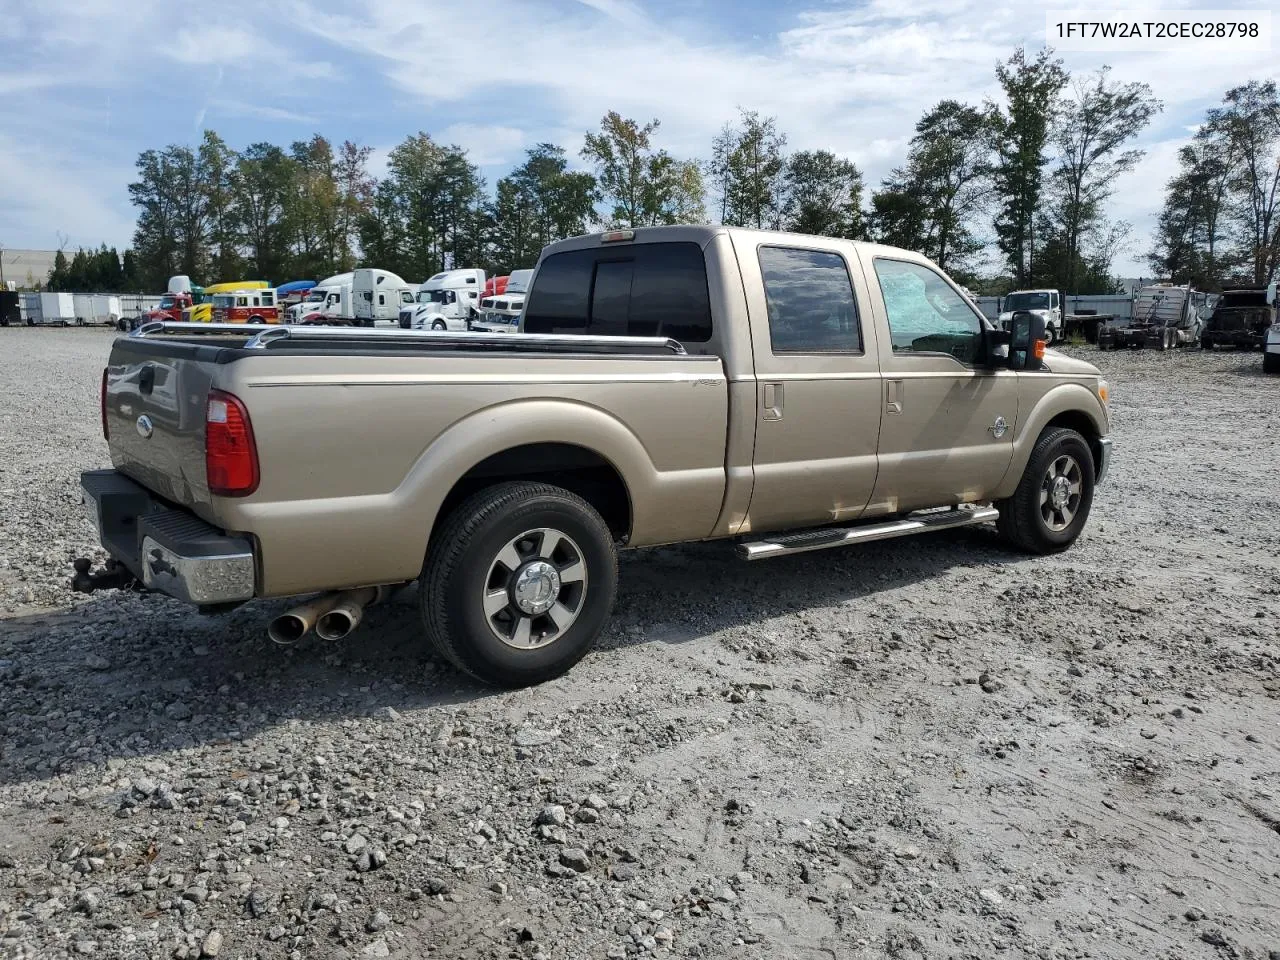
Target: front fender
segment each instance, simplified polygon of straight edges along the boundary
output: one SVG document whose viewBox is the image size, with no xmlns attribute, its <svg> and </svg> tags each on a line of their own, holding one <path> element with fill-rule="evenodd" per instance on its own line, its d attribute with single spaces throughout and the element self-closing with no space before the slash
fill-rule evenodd
<svg viewBox="0 0 1280 960">
<path fill-rule="evenodd" d="M 1088 425 L 1093 436 L 1085 439 L 1108 436 L 1109 420 L 1105 406 L 1090 388 L 1079 382 L 1066 382 L 1053 385 L 1034 402 L 1030 410 L 1024 416 L 1020 410 L 1013 444 L 1014 452 L 1008 471 L 994 494 L 994 499 L 1003 499 L 1012 495 L 1021 479 L 1036 443 L 1047 426 L 1057 418 L 1076 421 L 1068 425 L 1081 430 Z M 1024 382 L 1034 376 L 1025 374 Z"/>
</svg>

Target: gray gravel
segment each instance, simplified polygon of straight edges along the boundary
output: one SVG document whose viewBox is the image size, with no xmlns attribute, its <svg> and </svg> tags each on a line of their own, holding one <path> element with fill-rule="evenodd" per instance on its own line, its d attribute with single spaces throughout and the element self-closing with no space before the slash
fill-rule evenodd
<svg viewBox="0 0 1280 960">
<path fill-rule="evenodd" d="M 1277 958 L 1280 946 L 1280 538 L 1275 505 L 1280 454 L 1280 378 L 1263 379 L 1257 354 L 1094 354 L 1113 385 L 1117 460 L 1084 539 L 1067 555 L 1037 560 L 1009 554 L 986 529 L 742 566 L 722 544 L 626 554 L 616 616 L 602 647 L 564 679 L 512 694 L 477 688 L 422 651 L 410 596 L 374 611 L 348 641 L 274 648 L 263 627 L 280 604 L 251 604 L 221 618 L 203 618 L 159 596 L 69 594 L 70 559 L 95 550 L 78 507 L 77 472 L 106 463 L 95 396 L 110 337 L 99 331 L 10 329 L 0 335 L 0 957 L 28 958 L 547 957 L 970 957 Z"/>
</svg>

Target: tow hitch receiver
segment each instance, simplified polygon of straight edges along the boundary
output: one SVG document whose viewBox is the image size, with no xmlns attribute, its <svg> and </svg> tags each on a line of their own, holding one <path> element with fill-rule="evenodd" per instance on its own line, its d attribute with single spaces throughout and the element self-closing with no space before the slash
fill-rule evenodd
<svg viewBox="0 0 1280 960">
<path fill-rule="evenodd" d="M 77 558 L 72 562 L 75 573 L 71 581 L 72 590 L 76 592 L 90 593 L 100 589 L 126 589 L 137 583 L 134 575 L 123 565 L 113 558 L 107 559 L 101 572 L 91 573 L 92 561 L 88 558 Z"/>
</svg>

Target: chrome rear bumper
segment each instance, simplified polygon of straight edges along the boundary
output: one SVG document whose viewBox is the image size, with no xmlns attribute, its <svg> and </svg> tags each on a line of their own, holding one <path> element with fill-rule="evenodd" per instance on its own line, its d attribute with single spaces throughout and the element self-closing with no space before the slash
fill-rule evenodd
<svg viewBox="0 0 1280 960">
<path fill-rule="evenodd" d="M 250 540 L 228 535 L 190 513 L 169 505 L 129 478 L 111 469 L 82 473 L 82 495 L 85 511 L 96 527 L 102 546 L 143 585 L 185 602 L 202 606 L 243 602 L 254 597 L 256 564 Z"/>
</svg>

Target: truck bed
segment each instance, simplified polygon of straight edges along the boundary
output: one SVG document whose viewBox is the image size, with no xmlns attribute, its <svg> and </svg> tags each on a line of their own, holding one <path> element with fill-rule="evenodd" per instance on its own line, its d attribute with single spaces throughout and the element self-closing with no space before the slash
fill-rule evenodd
<svg viewBox="0 0 1280 960">
<path fill-rule="evenodd" d="M 519 446 L 534 458 L 577 445 L 596 452 L 628 478 L 632 535 L 641 544 L 708 535 L 724 497 L 729 390 L 720 358 L 688 354 L 678 342 L 660 339 L 418 332 L 340 328 L 293 328 L 163 324 L 116 340 L 106 374 L 105 411 L 113 467 L 165 501 L 230 534 L 249 531 L 258 543 L 259 596 L 395 581 L 416 577 L 435 514 L 464 471 Z M 212 496 L 205 464 L 206 406 L 214 389 L 243 401 L 256 445 L 261 482 L 247 497 Z M 692 516 L 707 529 L 690 529 Z M 288 562 L 271 562 L 283 550 Z"/>
</svg>

